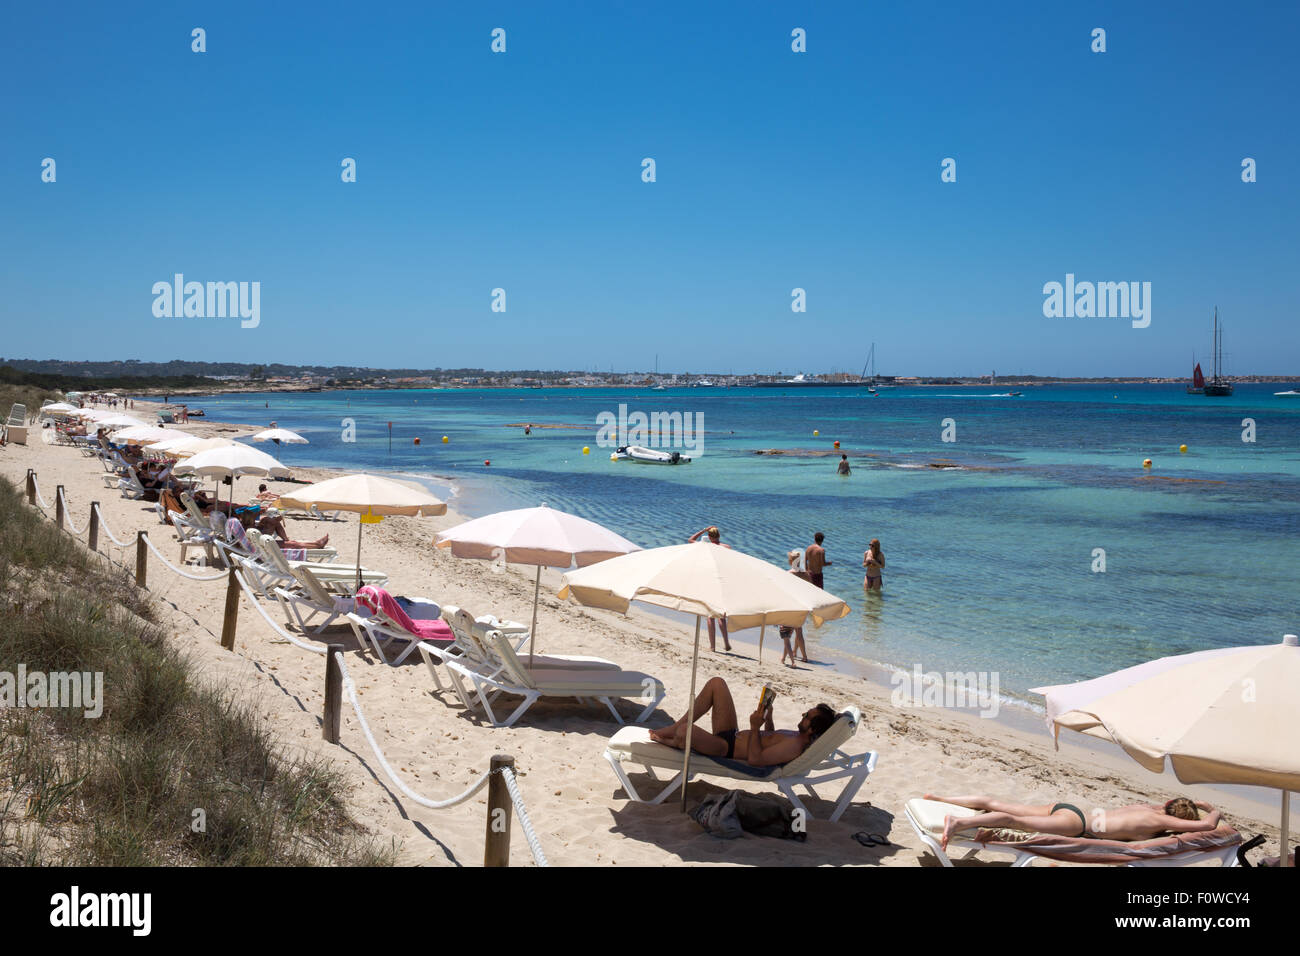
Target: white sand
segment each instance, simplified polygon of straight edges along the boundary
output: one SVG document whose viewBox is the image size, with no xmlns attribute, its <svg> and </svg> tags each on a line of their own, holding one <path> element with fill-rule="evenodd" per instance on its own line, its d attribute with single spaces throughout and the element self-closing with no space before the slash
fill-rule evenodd
<svg viewBox="0 0 1300 956">
<path fill-rule="evenodd" d="M 734 689 L 742 716 L 764 681 L 777 689 L 776 724 L 788 727 L 814 702 L 860 706 L 865 718 L 850 750 L 879 750 L 879 766 L 839 823 L 826 823 L 829 802 L 815 801 L 806 843 L 754 837 L 724 842 L 707 835 L 670 800 L 658 807 L 629 802 L 602 756 L 605 741 L 619 728 L 602 705 L 541 701 L 512 729 L 495 729 L 463 711 L 450 693 L 439 699 L 417 653 L 395 669 L 360 650 L 347 625 L 327 629 L 320 641 L 343 643 L 370 724 L 391 764 L 414 790 L 434 800 L 458 793 L 483 772 L 496 752 L 515 756 L 522 792 L 541 844 L 554 865 L 720 863 L 759 865 L 935 865 L 901 814 L 905 800 L 923 793 L 986 793 L 1027 802 L 1070 801 L 1086 808 L 1168 797 L 1184 791 L 1220 805 L 1243 833 L 1265 832 L 1277 854 L 1276 798 L 1270 807 L 1147 773 L 1123 756 L 1065 742 L 1055 753 L 1048 733 L 934 708 L 899 709 L 890 704 L 887 689 L 823 667 L 795 671 L 779 666 L 780 640 L 769 634 L 761 667 L 753 657 L 757 632 L 742 633 L 735 655 L 710 655 L 705 639 L 699 679 L 721 674 Z M 231 683 L 254 698 L 285 746 L 330 754 L 351 785 L 350 810 L 376 837 L 396 844 L 402 864 L 482 863 L 487 792 L 451 810 L 421 809 L 388 783 L 345 703 L 341 748 L 320 740 L 325 658 L 288 645 L 242 598 L 235 654 L 219 648 L 225 583 L 186 581 L 150 557 L 149 582 L 169 631 L 211 680 Z M 462 561 L 431 545 L 434 534 L 463 520 L 451 511 L 444 518 L 393 518 L 366 528 L 362 564 L 390 574 L 389 590 L 526 622 L 532 612 L 533 568 L 495 571 L 485 562 Z M 559 573 L 543 571 L 537 651 L 599 655 L 661 678 L 669 693 L 650 725 L 660 726 L 684 712 L 690 687 L 690 629 L 635 607 L 629 618 L 558 602 Z M 64 484 L 74 523 L 85 528 L 91 500 L 99 500 L 110 529 L 123 541 L 143 527 L 173 563 L 180 555 L 172 533 L 158 521 L 152 504 L 127 500 L 102 486 L 102 465 L 71 447 L 45 445 L 34 428 L 28 445 L 0 448 L 0 472 L 20 486 L 29 466 L 37 471 L 42 494 L 53 507 L 55 485 Z M 291 521 L 289 533 L 307 540 L 328 532 L 345 561 L 351 562 L 358 526 L 355 516 L 338 522 Z M 183 428 L 201 434 L 247 435 L 255 428 L 195 420 Z M 850 838 L 856 830 L 885 833 L 896 846 L 865 848 Z M 531 865 L 531 855 L 516 826 L 510 864 Z M 101 534 L 100 550 L 133 566 L 134 554 L 115 547 Z M 234 497 L 246 501 L 256 490 L 256 478 L 239 479 Z M 719 788 L 706 780 L 692 783 L 692 800 Z M 332 473 L 295 468 L 295 477 L 317 480 Z M 133 414 L 149 420 L 155 407 L 141 401 Z M 725 786 L 774 793 L 774 789 L 727 781 Z M 641 706 L 629 701 L 619 710 L 629 719 Z M 809 629 L 810 656 L 816 657 L 816 632 Z M 281 623 L 284 616 L 274 604 L 267 609 Z"/>
</svg>

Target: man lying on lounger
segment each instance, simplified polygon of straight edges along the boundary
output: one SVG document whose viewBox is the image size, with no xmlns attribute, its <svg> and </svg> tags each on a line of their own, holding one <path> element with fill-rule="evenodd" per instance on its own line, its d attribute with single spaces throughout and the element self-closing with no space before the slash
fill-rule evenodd
<svg viewBox="0 0 1300 956">
<path fill-rule="evenodd" d="M 982 828 L 1005 828 L 1034 833 L 1123 841 L 1144 841 L 1175 834 L 1212 831 L 1218 827 L 1222 813 L 1207 803 L 1179 796 L 1163 804 L 1136 804 L 1113 809 L 1095 808 L 1092 812 L 1092 830 L 1082 810 L 1071 804 L 1019 805 L 981 796 L 942 797 L 927 794 L 925 798 L 983 811 L 971 817 L 946 816 L 941 845 L 946 851 L 949 839 L 957 832 Z M 1201 809 L 1208 814 L 1203 819 L 1200 814 Z"/>
<path fill-rule="evenodd" d="M 696 699 L 692 712 L 668 727 L 649 731 L 652 740 L 679 749 L 685 749 L 688 721 L 698 720 L 706 714 L 712 714 L 712 733 L 696 728 L 692 731 L 691 746 L 694 751 L 713 757 L 742 760 L 759 767 L 784 764 L 798 756 L 835 722 L 837 715 L 827 704 L 820 704 L 805 713 L 795 731 L 775 731 L 770 712 L 755 711 L 750 717 L 750 731 L 739 731 L 736 708 L 728 686 L 722 678 L 714 677 L 706 682 Z"/>
</svg>

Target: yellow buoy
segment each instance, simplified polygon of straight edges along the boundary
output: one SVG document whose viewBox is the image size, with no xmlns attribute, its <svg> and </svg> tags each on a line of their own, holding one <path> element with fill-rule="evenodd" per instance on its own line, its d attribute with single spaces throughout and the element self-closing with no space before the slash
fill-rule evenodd
<svg viewBox="0 0 1300 956">
<path fill-rule="evenodd" d="M 617 461 L 618 457 L 617 453 L 611 453 L 610 456 L 610 460 L 613 461 Z"/>
<path fill-rule="evenodd" d="M 1150 469 L 1152 466 L 1152 460 L 1148 458 L 1144 459 L 1142 465 L 1144 469 Z"/>
<path fill-rule="evenodd" d="M 813 435 L 815 437 L 819 436 L 819 430 L 814 430 Z"/>
<path fill-rule="evenodd" d="M 442 443 L 448 443 L 449 441 L 449 437 L 444 435 L 441 439 Z"/>
<path fill-rule="evenodd" d="M 1184 454 L 1188 451 L 1188 447 L 1185 443 L 1179 446 L 1179 451 Z"/>
<path fill-rule="evenodd" d="M 584 455 L 588 455 L 590 451 L 590 450 L 589 446 L 584 446 L 582 450 L 582 454 Z"/>
</svg>

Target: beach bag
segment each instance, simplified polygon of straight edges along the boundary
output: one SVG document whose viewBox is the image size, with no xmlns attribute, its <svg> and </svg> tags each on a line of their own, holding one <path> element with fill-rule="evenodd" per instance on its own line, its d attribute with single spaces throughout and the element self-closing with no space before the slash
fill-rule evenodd
<svg viewBox="0 0 1300 956">
<path fill-rule="evenodd" d="M 751 794 L 744 791 L 730 791 L 706 797 L 689 815 L 708 832 L 723 839 L 734 839 L 747 832 L 755 835 L 787 839 L 806 840 L 806 832 L 794 828 L 794 813 L 788 803 Z"/>
</svg>

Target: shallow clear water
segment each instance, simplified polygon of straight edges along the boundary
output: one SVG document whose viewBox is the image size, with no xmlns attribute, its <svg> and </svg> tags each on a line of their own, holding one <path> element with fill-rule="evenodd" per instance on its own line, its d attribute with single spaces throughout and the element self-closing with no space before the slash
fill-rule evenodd
<svg viewBox="0 0 1300 956">
<path fill-rule="evenodd" d="M 830 558 L 825 587 L 850 603 L 854 614 L 808 634 L 815 644 L 909 670 L 998 672 L 1002 692 L 1023 696 L 1030 686 L 1082 679 L 1149 659 L 1214 646 L 1267 643 L 1300 629 L 1294 585 L 1300 544 L 1300 399 L 1273 396 L 1288 385 L 1238 386 L 1232 398 L 1188 397 L 1181 386 L 1049 386 L 1023 389 L 1022 397 L 997 397 L 1007 387 L 854 389 L 581 389 L 278 393 L 194 399 L 213 419 L 277 424 L 303 433 L 312 443 L 272 449 L 284 463 L 395 471 L 457 488 L 456 508 L 472 516 L 544 502 L 603 523 L 647 547 L 677 543 L 707 524 L 718 524 L 732 546 L 783 565 L 786 550 L 810 544 L 814 531 L 825 531 Z M 610 449 L 597 446 L 597 414 L 631 410 L 703 414 L 703 453 L 687 466 L 661 467 L 609 461 Z M 887 561 L 884 596 L 862 592 L 861 556 L 870 537 L 880 537 Z M 837 457 L 759 456 L 759 448 L 830 452 L 837 438 L 854 463 L 851 477 L 836 475 Z M 524 430 L 504 425 L 521 422 L 574 424 L 579 428 Z M 344 418 L 356 420 L 356 443 L 341 441 Z M 941 441 L 943 419 L 955 421 L 955 442 Z M 1255 420 L 1256 442 L 1242 442 L 1245 418 Z M 1092 571 L 1096 548 L 1105 549 L 1106 572 Z M 932 469 L 941 458 L 961 467 Z"/>
</svg>

